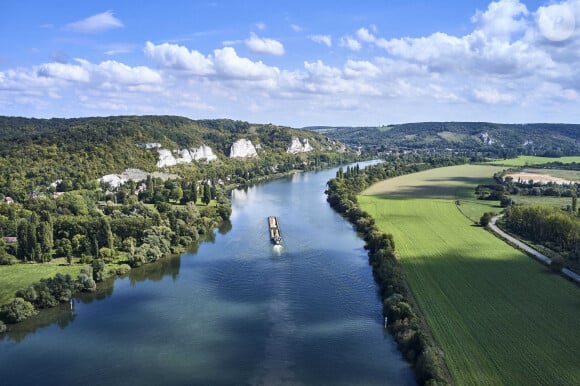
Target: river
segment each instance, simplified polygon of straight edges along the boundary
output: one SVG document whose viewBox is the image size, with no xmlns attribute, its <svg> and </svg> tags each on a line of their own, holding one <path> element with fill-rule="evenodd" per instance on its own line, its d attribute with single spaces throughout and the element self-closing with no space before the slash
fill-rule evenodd
<svg viewBox="0 0 580 386">
<path fill-rule="evenodd" d="M 350 225 L 330 208 L 324 199 L 325 182 L 336 174 L 334 170 L 307 172 L 232 192 L 232 222 L 193 251 L 152 266 L 135 270 L 127 277 L 113 281 L 97 294 L 77 299 L 72 312 L 67 304 L 25 322 L 0 341 L 0 385 L 270 385 L 286 384 L 321 385 L 416 385 L 412 370 L 403 360 L 392 337 L 383 329 L 381 305 L 363 244 Z M 283 242 L 281 247 L 273 246 L 268 239 L 268 215 L 278 216 Z"/>
</svg>

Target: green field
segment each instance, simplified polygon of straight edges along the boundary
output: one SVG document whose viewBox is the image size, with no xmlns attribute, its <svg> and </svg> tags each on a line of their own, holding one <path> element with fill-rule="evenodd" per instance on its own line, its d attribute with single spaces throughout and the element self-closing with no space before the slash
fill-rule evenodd
<svg viewBox="0 0 580 386">
<path fill-rule="evenodd" d="M 578 360 L 580 308 L 578 288 L 560 277 L 549 273 L 547 268 L 514 249 L 481 228 L 476 226 L 458 210 L 454 199 L 461 199 L 461 210 L 467 210 L 473 217 L 490 206 L 472 201 L 461 183 L 467 184 L 473 193 L 473 184 L 484 177 L 485 170 L 475 166 L 459 166 L 433 170 L 392 179 L 371 188 L 363 193 L 390 191 L 387 196 L 358 196 L 360 206 L 374 217 L 380 229 L 393 234 L 397 251 L 412 291 L 436 339 L 444 351 L 448 366 L 457 385 L 482 384 L 527 385 L 535 384 L 558 385 L 580 385 L 580 364 Z M 442 199 L 436 197 L 455 191 L 458 195 Z"/>
<path fill-rule="evenodd" d="M 391 195 L 407 197 L 433 197 L 455 199 L 459 198 L 466 199 L 473 199 L 475 187 L 479 184 L 494 182 L 492 177 L 495 172 L 504 170 L 500 167 L 485 165 L 461 165 L 455 166 L 438 168 L 402 176 L 377 183 L 362 192 L 363 195 Z"/>
<path fill-rule="evenodd" d="M 40 279 L 52 277 L 58 273 L 69 274 L 75 279 L 79 275 L 82 265 L 67 266 L 63 257 L 60 259 L 55 259 L 49 263 L 41 264 L 28 264 L 4 265 L 0 266 L 0 305 L 5 304 L 13 298 L 16 291 L 27 287 L 36 282 L 40 281 Z"/>
<path fill-rule="evenodd" d="M 539 165 L 553 162 L 570 163 L 577 162 L 575 163 L 580 163 L 580 156 L 573 156 L 556 158 L 550 157 L 526 156 L 522 156 L 512 159 L 492 161 L 489 163 L 496 165 L 518 167 L 529 165 Z"/>
</svg>

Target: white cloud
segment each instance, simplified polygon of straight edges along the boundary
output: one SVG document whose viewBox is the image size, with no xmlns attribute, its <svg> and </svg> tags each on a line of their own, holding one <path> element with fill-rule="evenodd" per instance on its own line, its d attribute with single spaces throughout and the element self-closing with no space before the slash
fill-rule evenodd
<svg viewBox="0 0 580 386">
<path fill-rule="evenodd" d="M 90 33 L 98 33 L 106 31 L 111 29 L 123 27 L 123 23 L 118 18 L 114 17 L 112 11 L 107 11 L 102 13 L 91 16 L 85 19 L 67 24 L 65 28 L 68 30 L 75 32 L 92 34 Z"/>
<path fill-rule="evenodd" d="M 511 103 L 515 100 L 514 96 L 506 93 L 502 93 L 495 89 L 486 87 L 481 89 L 475 89 L 474 94 L 475 98 L 485 103 L 490 104 L 507 103 Z"/>
<path fill-rule="evenodd" d="M 359 41 L 349 36 L 345 36 L 340 39 L 339 44 L 341 47 L 345 47 L 351 50 L 356 51 L 360 50 L 361 49 L 361 45 Z"/>
<path fill-rule="evenodd" d="M 259 38 L 256 34 L 252 33 L 250 37 L 244 41 L 246 45 L 250 50 L 252 52 L 258 54 L 266 54 L 280 56 L 284 54 L 284 47 L 281 42 L 273 39 L 267 38 Z"/>
<path fill-rule="evenodd" d="M 196 75 L 209 75 L 214 73 L 212 58 L 207 57 L 195 50 L 189 51 L 186 47 L 174 44 L 164 43 L 160 45 L 155 45 L 150 42 L 146 42 L 144 50 L 146 56 L 156 62 L 160 67 L 186 71 Z"/>
<path fill-rule="evenodd" d="M 295 24 L 291 24 L 290 26 L 293 31 L 296 32 L 300 32 L 304 29 L 299 25 Z"/>
<path fill-rule="evenodd" d="M 310 38 L 309 39 L 316 43 L 323 44 L 327 46 L 327 47 L 331 47 L 332 45 L 332 39 L 330 35 L 312 35 L 308 37 Z"/>
<path fill-rule="evenodd" d="M 87 82 L 91 79 L 88 70 L 78 65 L 66 64 L 55 62 L 57 63 L 49 63 L 41 65 L 37 68 L 36 74 L 41 77 L 52 78 L 69 81 L 80 82 Z"/>
<path fill-rule="evenodd" d="M 255 27 L 259 30 L 264 30 L 268 27 L 267 26 L 264 22 L 259 22 L 255 24 Z"/>
<path fill-rule="evenodd" d="M 214 50 L 214 65 L 218 75 L 230 78 L 243 79 L 266 79 L 277 76 L 280 72 L 278 68 L 268 66 L 260 61 L 254 62 L 246 58 L 239 57 L 233 47 L 225 47 L 222 49 L 218 49 Z"/>
<path fill-rule="evenodd" d="M 478 10 L 471 20 L 476 25 L 478 29 L 484 32 L 487 36 L 500 38 L 509 39 L 513 33 L 523 31 L 527 26 L 527 22 L 525 18 L 529 13 L 526 6 L 518 0 L 498 0 L 500 1 L 490 3 L 486 11 L 483 12 Z"/>
<path fill-rule="evenodd" d="M 346 77 L 351 78 L 375 78 L 381 74 L 381 70 L 374 64 L 368 61 L 360 61 L 348 60 L 344 67 L 344 73 Z"/>
</svg>

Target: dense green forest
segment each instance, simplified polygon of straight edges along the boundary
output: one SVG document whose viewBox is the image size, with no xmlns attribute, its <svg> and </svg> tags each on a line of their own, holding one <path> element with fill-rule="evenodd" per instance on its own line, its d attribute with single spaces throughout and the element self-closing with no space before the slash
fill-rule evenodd
<svg viewBox="0 0 580 386">
<path fill-rule="evenodd" d="M 64 189 L 94 188 L 97 178 L 110 173 L 120 173 L 128 168 L 137 168 L 149 172 L 157 171 L 158 152 L 154 149 L 147 149 L 142 145 L 148 143 L 158 143 L 165 149 L 173 150 L 198 147 L 204 144 L 212 148 L 219 160 L 209 165 L 198 162 L 197 167 L 181 168 L 178 174 L 183 177 L 202 178 L 209 174 L 226 176 L 236 174 L 246 179 L 292 169 L 332 163 L 340 144 L 321 135 L 268 124 L 251 124 L 247 122 L 227 120 L 191 120 L 187 118 L 172 116 L 123 116 L 117 117 L 63 119 L 35 119 L 8 117 L 0 117 L 0 171 L 0 195 L 8 196 L 21 201 L 26 194 L 50 189 L 50 185 L 60 179 Z M 242 137 L 262 146 L 258 159 L 237 162 L 228 158 L 230 146 Z M 308 139 L 316 155 L 292 154 L 285 153 L 293 137 Z"/>
<path fill-rule="evenodd" d="M 13 300 L 0 306 L 0 331 L 3 327 L 1 320 L 11 323 L 22 321 L 40 309 L 55 306 L 80 291 L 95 291 L 96 283 L 108 277 L 127 273 L 130 268 L 153 262 L 184 250 L 230 217 L 231 209 L 227 193 L 233 187 L 299 170 L 307 170 L 353 160 L 355 154 L 344 150 L 344 146 L 321 135 L 273 125 L 257 125 L 239 121 L 223 120 L 194 121 L 186 118 L 166 116 L 131 117 L 121 117 L 65 119 L 35 119 L 0 117 L 0 132 L 3 137 L 0 148 L 0 265 L 7 267 L 22 264 L 48 265 L 52 260 L 59 259 L 59 264 L 82 266 L 80 275 L 76 279 L 64 273 L 29 284 L 13 294 L 0 294 Z M 157 167 L 158 150 L 143 145 L 155 143 L 168 150 L 184 149 L 209 145 L 218 158 L 214 161 L 195 161 L 162 168 Z M 258 156 L 246 159 L 228 158 L 229 146 L 242 137 L 260 145 Z M 145 172 L 146 179 L 138 181 L 129 180 L 120 185 L 98 181 L 103 175 L 120 173 L 129 168 L 138 168 Z M 293 137 L 308 141 L 312 151 L 294 154 L 286 153 Z M 161 176 L 154 172 L 167 172 Z"/>
<path fill-rule="evenodd" d="M 379 127 L 310 127 L 306 129 L 327 135 L 353 147 L 360 147 L 364 150 L 372 153 L 392 150 L 397 148 L 406 149 L 449 149 L 477 151 L 485 155 L 500 157 L 513 157 L 519 155 L 535 155 L 556 156 L 580 154 L 580 125 L 574 124 L 503 124 L 480 122 L 425 122 L 401 124 Z"/>
</svg>

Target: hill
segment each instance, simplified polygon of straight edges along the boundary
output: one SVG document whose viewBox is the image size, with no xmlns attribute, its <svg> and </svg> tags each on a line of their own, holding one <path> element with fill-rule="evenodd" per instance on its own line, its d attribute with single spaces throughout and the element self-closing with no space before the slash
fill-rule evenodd
<svg viewBox="0 0 580 386">
<path fill-rule="evenodd" d="M 391 150 L 395 148 L 412 149 L 448 149 L 477 151 L 491 155 L 502 156 L 531 155 L 553 156 L 572 155 L 580 154 L 580 124 L 555 124 L 547 123 L 525 124 L 502 124 L 482 122 L 423 122 L 377 127 L 310 127 L 304 128 L 329 136 L 353 147 L 361 147 L 365 150 L 370 152 Z"/>
<path fill-rule="evenodd" d="M 136 168 L 149 172 L 158 171 L 181 161 L 191 161 L 191 154 L 204 145 L 211 149 L 203 148 L 204 154 L 208 152 L 218 162 L 203 163 L 205 169 L 220 168 L 219 177 L 237 172 L 246 176 L 260 175 L 286 170 L 310 162 L 323 162 L 342 149 L 342 145 L 319 134 L 268 124 L 253 124 L 246 122 L 222 119 L 214 120 L 195 120 L 174 116 L 116 116 L 106 117 L 63 119 L 34 119 L 14 117 L 0 117 L 0 170 L 0 194 L 19 197 L 37 190 L 45 190 L 56 181 L 62 180 L 72 188 L 85 187 L 104 175 L 112 173 L 120 173 L 129 168 Z M 241 139 L 250 140 L 241 142 L 242 152 L 237 160 L 230 159 L 232 144 Z M 255 156 L 250 160 L 244 151 L 253 151 Z M 167 158 L 160 163 L 162 155 Z"/>
</svg>

